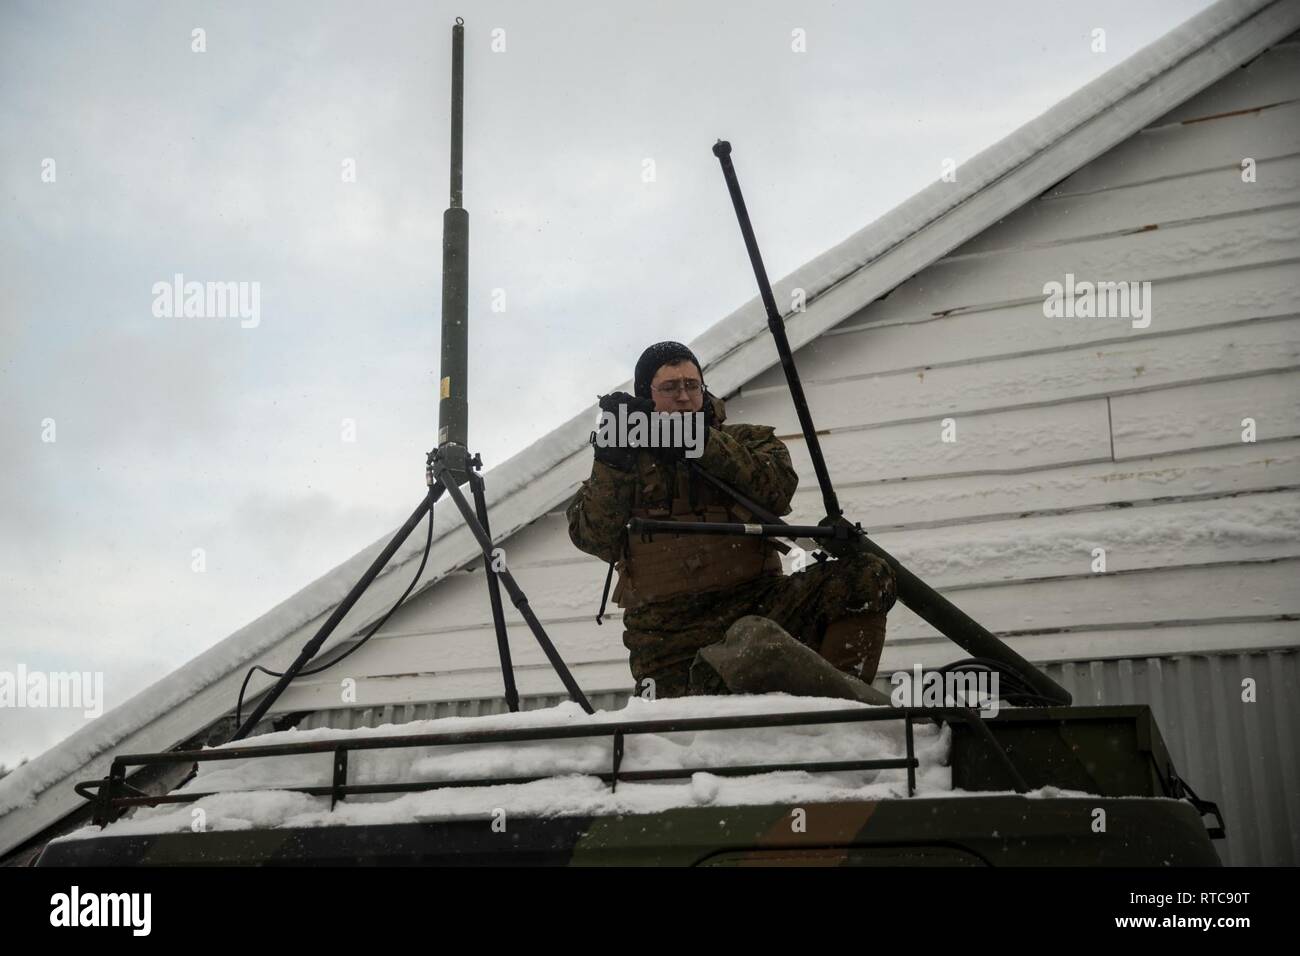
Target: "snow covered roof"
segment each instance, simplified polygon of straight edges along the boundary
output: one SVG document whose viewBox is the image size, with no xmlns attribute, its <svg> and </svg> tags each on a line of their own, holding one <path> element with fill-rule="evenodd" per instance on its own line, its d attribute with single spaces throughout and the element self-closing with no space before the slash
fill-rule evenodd
<svg viewBox="0 0 1300 956">
<path fill-rule="evenodd" d="M 775 284 L 778 302 L 796 287 L 805 290 L 807 310 L 786 320 L 792 349 L 809 342 L 1081 167 L 1300 27 L 1300 5 L 1288 0 L 1221 0 L 958 168 L 955 182 L 937 182 Z M 74 781 L 105 775 L 114 752 L 164 751 L 229 713 L 245 668 L 254 661 L 279 669 L 288 664 L 391 537 L 391 531 L 363 551 L 157 683 L 0 780 L 0 853 L 7 852 L 84 804 L 72 790 Z M 501 540 L 566 501 L 588 471 L 587 439 L 595 408 L 581 413 L 491 471 L 486 491 L 494 534 Z M 757 296 L 691 342 L 718 394 L 727 395 L 778 361 Z M 399 596 L 424 543 L 414 534 L 357 604 L 326 650 L 378 618 Z M 434 545 L 420 587 L 425 588 L 477 558 L 477 547 L 455 508 L 443 507 L 436 510 Z M 268 686 L 254 682 L 253 693 Z"/>
<path fill-rule="evenodd" d="M 545 777 L 528 783 L 451 787 L 412 793 L 355 796 L 331 809 L 331 798 L 283 789 L 330 786 L 333 773 L 332 752 L 226 760 L 200 764 L 200 773 L 175 793 L 216 794 L 197 801 L 141 809 L 103 829 L 90 825 L 68 835 L 66 839 L 188 831 L 195 807 L 203 809 L 205 830 L 398 823 L 484 817 L 487 807 L 508 807 L 511 816 L 536 817 L 646 813 L 699 805 L 764 805 L 782 801 L 811 803 L 908 797 L 905 769 L 858 770 L 816 774 L 790 770 L 740 776 L 697 773 L 682 779 L 620 782 L 616 790 L 597 775 L 610 772 L 612 746 L 608 735 L 502 743 L 455 744 L 351 751 L 348 782 L 369 784 L 478 780 L 511 777 Z M 902 720 L 628 735 L 620 772 L 867 760 L 899 757 L 906 753 Z M 242 748 L 317 741 L 534 728 L 563 728 L 643 721 L 874 709 L 839 699 L 761 695 L 648 700 L 633 698 L 625 709 L 587 715 L 572 701 L 547 709 L 473 717 L 450 717 L 342 731 L 336 729 L 288 730 L 229 745 Z M 916 796 L 952 796 L 952 770 L 948 763 L 951 729 L 922 721 L 915 724 Z M 1065 790 L 1031 796 L 1072 795 Z"/>
</svg>

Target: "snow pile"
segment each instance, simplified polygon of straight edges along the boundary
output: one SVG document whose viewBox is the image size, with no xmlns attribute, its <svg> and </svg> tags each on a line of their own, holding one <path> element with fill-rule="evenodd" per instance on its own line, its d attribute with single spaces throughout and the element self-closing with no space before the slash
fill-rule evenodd
<svg viewBox="0 0 1300 956">
<path fill-rule="evenodd" d="M 350 796 L 330 811 L 329 800 L 276 788 L 329 785 L 332 778 L 332 753 L 208 762 L 182 791 L 214 793 L 194 803 L 143 808 L 102 830 L 88 826 L 61 839 L 191 830 L 201 825 L 206 830 L 376 824 L 490 817 L 500 809 L 510 816 L 538 817 L 656 812 L 678 807 L 803 803 L 907 797 L 905 769 L 830 773 L 783 771 L 732 778 L 700 772 L 679 780 L 619 784 L 616 791 L 592 773 L 608 773 L 612 766 L 612 735 L 590 738 L 358 751 L 349 753 L 349 784 L 434 781 L 504 776 L 548 776 L 529 784 L 443 789 L 411 794 Z M 906 754 L 903 721 L 888 721 L 627 735 L 621 771 L 902 757 Z M 595 726 L 624 721 L 834 710 L 867 706 L 842 700 L 775 695 L 649 700 L 633 698 L 625 709 L 586 715 L 571 701 L 550 709 L 479 717 L 453 717 L 345 731 L 326 728 L 268 734 L 230 746 L 255 746 L 321 740 L 543 727 Z M 919 722 L 914 726 L 918 796 L 935 796 L 951 792 L 950 730 Z"/>
<path fill-rule="evenodd" d="M 1140 570 L 1180 563 L 1221 560 L 1225 550 L 1236 560 L 1289 557 L 1293 543 L 1300 538 L 1300 497 L 1290 493 L 1269 493 L 1238 499 L 1178 503 L 1155 508 L 1137 508 L 1080 515 L 1067 526 L 1054 521 L 1037 524 L 1018 519 L 970 524 L 907 535 L 875 534 L 874 538 L 932 587 L 988 581 L 990 568 L 998 568 L 997 580 L 1013 581 L 1071 573 L 1081 558 L 1103 544 L 1111 556 L 1112 570 Z"/>
</svg>

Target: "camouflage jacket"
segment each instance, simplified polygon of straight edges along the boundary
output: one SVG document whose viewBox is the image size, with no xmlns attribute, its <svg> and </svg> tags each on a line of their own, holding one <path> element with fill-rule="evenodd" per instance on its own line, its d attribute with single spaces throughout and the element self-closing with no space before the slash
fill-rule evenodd
<svg viewBox="0 0 1300 956">
<path fill-rule="evenodd" d="M 676 471 L 686 468 L 682 462 L 671 467 L 649 451 L 640 451 L 635 471 L 624 472 L 594 460 L 591 476 L 584 482 L 567 510 L 570 538 L 577 548 L 612 564 L 620 558 L 623 530 L 635 507 L 661 506 L 671 499 L 669 489 L 678 487 Z M 703 454 L 695 460 L 701 469 L 724 482 L 779 517 L 791 513 L 790 503 L 799 480 L 787 448 L 770 426 L 725 423 L 725 403 L 710 394 L 714 409 L 714 419 Z"/>
</svg>

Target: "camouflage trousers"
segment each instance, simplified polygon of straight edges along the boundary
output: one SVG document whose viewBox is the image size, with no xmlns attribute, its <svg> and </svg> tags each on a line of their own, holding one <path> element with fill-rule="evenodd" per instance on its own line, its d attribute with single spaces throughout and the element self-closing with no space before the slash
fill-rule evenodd
<svg viewBox="0 0 1300 956">
<path fill-rule="evenodd" d="M 655 698 L 679 697 L 694 693 L 726 693 L 725 686 L 714 680 L 710 686 L 699 687 L 701 668 L 696 670 L 696 686 L 691 683 L 691 669 L 699 648 L 723 640 L 730 625 L 744 615 L 762 615 L 780 624 L 793 638 L 818 651 L 829 623 L 863 610 L 884 616 L 896 602 L 895 575 L 886 562 L 865 552 L 845 559 L 822 562 L 790 575 L 764 576 L 729 589 L 674 597 L 627 610 L 624 615 L 624 643 L 630 652 L 630 666 L 637 683 L 635 693 L 645 693 L 647 679 L 653 680 Z"/>
</svg>

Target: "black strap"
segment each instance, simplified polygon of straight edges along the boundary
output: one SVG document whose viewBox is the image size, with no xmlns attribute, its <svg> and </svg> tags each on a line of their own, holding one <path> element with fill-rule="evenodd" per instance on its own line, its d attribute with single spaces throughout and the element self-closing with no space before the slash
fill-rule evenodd
<svg viewBox="0 0 1300 956">
<path fill-rule="evenodd" d="M 596 624 L 603 625 L 602 618 L 605 613 L 613 573 L 617 562 L 610 561 L 602 595 L 601 604 L 596 617 Z M 625 559 L 627 551 L 627 530 L 625 525 L 620 536 L 620 548 L 621 556 Z"/>
<path fill-rule="evenodd" d="M 615 565 L 615 562 L 610 561 L 602 595 L 601 604 L 596 617 L 596 624 L 602 625 L 602 618 L 605 612 L 610 586 Z"/>
</svg>

